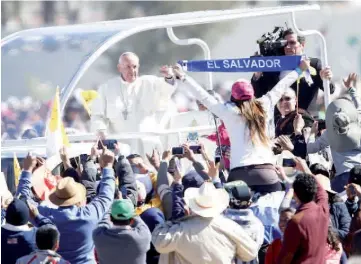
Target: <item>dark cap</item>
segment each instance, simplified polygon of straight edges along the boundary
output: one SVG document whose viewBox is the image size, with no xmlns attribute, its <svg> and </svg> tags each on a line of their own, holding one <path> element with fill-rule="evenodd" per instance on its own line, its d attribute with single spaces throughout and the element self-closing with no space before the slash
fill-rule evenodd
<svg viewBox="0 0 361 264">
<path fill-rule="evenodd" d="M 231 200 L 233 199 L 238 201 L 241 202 L 246 202 L 248 203 L 251 199 L 251 193 L 250 189 L 247 184 L 243 181 L 242 181 L 238 180 L 240 181 L 235 181 L 227 183 L 224 186 L 225 189 L 229 194 Z"/>
<path fill-rule="evenodd" d="M 349 179 L 349 183 L 354 183 L 361 186 L 361 167 L 360 165 L 356 165 L 355 167 L 350 170 Z"/>
<path fill-rule="evenodd" d="M 20 199 L 14 198 L 14 199 L 9 205 L 6 212 L 6 222 L 14 226 L 19 226 L 27 224 L 29 220 L 30 215 L 29 213 L 29 209 L 26 203 Z"/>
<path fill-rule="evenodd" d="M 183 176 L 182 179 L 182 185 L 184 186 L 184 190 L 185 190 L 191 187 L 194 188 L 200 188 L 200 187 L 204 182 L 203 178 L 195 171 L 190 171 L 190 172 Z"/>
</svg>

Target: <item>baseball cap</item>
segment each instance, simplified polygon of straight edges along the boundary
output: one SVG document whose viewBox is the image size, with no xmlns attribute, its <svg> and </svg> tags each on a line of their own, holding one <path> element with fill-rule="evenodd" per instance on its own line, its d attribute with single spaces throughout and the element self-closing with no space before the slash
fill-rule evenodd
<svg viewBox="0 0 361 264">
<path fill-rule="evenodd" d="M 330 143 L 331 149 L 338 152 L 344 152 L 359 148 L 361 140 L 361 135 L 357 109 L 352 101 L 348 96 L 344 98 L 340 98 L 331 102 L 327 109 L 326 114 L 326 118 L 327 136 Z"/>
<path fill-rule="evenodd" d="M 229 195 L 231 200 L 233 199 L 238 201 L 242 203 L 243 202 L 248 203 L 251 199 L 251 193 L 250 189 L 247 184 L 243 181 L 239 180 L 240 181 L 235 181 L 227 183 L 224 186 L 225 190 L 227 191 Z"/>
<path fill-rule="evenodd" d="M 254 90 L 252 85 L 248 80 L 244 79 L 239 79 L 232 85 L 232 89 L 231 94 L 234 99 L 239 100 L 249 100 L 253 98 L 254 96 Z"/>
<path fill-rule="evenodd" d="M 122 199 L 120 200 L 115 200 L 112 205 L 111 210 L 111 215 L 113 219 L 120 220 L 128 220 L 134 217 L 135 215 L 135 209 L 133 203 L 128 199 Z"/>
<path fill-rule="evenodd" d="M 355 167 L 350 170 L 349 181 L 349 183 L 354 183 L 358 185 L 361 185 L 361 166 L 353 166 Z"/>
</svg>

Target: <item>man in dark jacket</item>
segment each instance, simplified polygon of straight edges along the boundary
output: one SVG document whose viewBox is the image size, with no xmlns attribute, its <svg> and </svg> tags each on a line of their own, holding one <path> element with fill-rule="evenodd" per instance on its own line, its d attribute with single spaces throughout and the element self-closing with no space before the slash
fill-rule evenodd
<svg viewBox="0 0 361 264">
<path fill-rule="evenodd" d="M 132 168 L 127 158 L 121 155 L 118 159 L 118 161 L 115 166 L 116 174 L 118 178 L 119 190 L 122 194 L 123 198 L 127 198 L 131 200 L 132 201 L 134 206 L 137 206 L 138 195 L 136 182 Z"/>
<path fill-rule="evenodd" d="M 22 257 L 31 253 L 36 249 L 36 242 L 35 238 L 37 229 L 28 225 L 30 218 L 30 214 L 29 209 L 26 203 L 19 199 L 15 198 L 9 205 L 6 211 L 6 223 L 1 228 L 1 263 L 15 263 L 18 258 Z M 38 214 L 34 219 L 35 222 L 39 227 L 46 224 L 53 224 L 50 220 Z"/>
<path fill-rule="evenodd" d="M 308 109 L 313 99 L 317 93 L 319 89 L 324 90 L 323 83 L 323 79 L 332 79 L 332 73 L 330 68 L 326 68 L 322 69 L 322 65 L 320 60 L 316 58 L 310 58 L 310 65 L 316 70 L 317 74 L 312 77 L 313 84 L 308 83 L 305 78 L 301 78 L 299 85 L 299 93 L 298 97 L 299 103 L 299 108 L 306 110 Z M 279 72 L 272 72 L 260 73 L 260 72 L 254 74 L 252 78 L 252 84 L 254 88 L 256 99 L 264 95 L 274 87 L 279 81 L 281 77 Z M 284 49 L 285 55 L 301 55 L 304 53 L 305 39 L 304 37 L 298 36 L 291 29 L 287 29 L 284 33 L 283 38 L 287 40 L 287 44 Z M 332 94 L 334 91 L 334 86 L 332 83 L 330 86 L 330 93 Z M 295 90 L 297 90 L 297 83 L 296 82 L 290 87 Z"/>
</svg>

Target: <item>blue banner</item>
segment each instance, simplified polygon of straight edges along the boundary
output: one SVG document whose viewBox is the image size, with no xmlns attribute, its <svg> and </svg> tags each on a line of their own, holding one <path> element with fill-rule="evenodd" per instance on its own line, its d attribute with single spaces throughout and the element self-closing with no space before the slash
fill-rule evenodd
<svg viewBox="0 0 361 264">
<path fill-rule="evenodd" d="M 177 63 L 181 64 L 184 69 L 189 72 L 276 72 L 293 70 L 299 66 L 302 56 L 273 56 L 271 57 L 254 57 L 246 58 L 230 59 L 208 60 L 202 60 L 180 61 Z"/>
</svg>

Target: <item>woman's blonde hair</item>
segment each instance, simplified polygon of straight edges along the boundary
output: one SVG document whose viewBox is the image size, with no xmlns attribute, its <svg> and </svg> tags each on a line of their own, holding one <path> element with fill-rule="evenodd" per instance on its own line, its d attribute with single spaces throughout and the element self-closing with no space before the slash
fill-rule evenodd
<svg viewBox="0 0 361 264">
<path fill-rule="evenodd" d="M 264 145 L 269 145 L 270 141 L 266 131 L 267 115 L 260 101 L 254 99 L 242 101 L 231 99 L 236 104 L 240 111 L 240 115 L 244 117 L 247 125 L 249 129 L 252 143 L 255 144 L 260 143 Z"/>
</svg>

